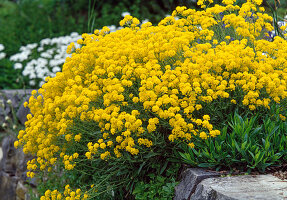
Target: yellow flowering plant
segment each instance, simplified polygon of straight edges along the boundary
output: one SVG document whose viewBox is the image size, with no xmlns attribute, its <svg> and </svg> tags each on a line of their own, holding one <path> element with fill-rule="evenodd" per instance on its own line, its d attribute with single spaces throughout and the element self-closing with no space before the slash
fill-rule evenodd
<svg viewBox="0 0 287 200">
<path fill-rule="evenodd" d="M 234 1 L 230 0 L 201 11 L 178 6 L 171 16 L 165 18 L 155 26 L 148 22 L 139 26 L 139 20 L 128 15 L 119 24 L 125 27 L 111 34 L 106 26 L 100 31 L 96 30 L 93 34 L 84 34 L 78 42 L 82 47 L 73 50 L 71 58 L 67 58 L 62 70 L 53 78 L 47 78 L 47 82 L 37 91 L 32 91 L 32 96 L 26 104 L 31 111 L 25 124 L 26 128 L 20 131 L 14 147 L 22 146 L 24 152 L 37 156 L 27 164 L 29 178 L 38 173 L 62 173 L 68 178 L 62 182 L 73 189 L 58 189 L 66 199 L 92 199 L 103 194 L 100 187 L 105 181 L 104 188 L 113 196 L 117 192 L 116 188 L 120 187 L 130 194 L 134 184 L 129 180 L 137 180 L 144 175 L 145 170 L 151 169 L 160 173 L 164 172 L 178 144 L 185 144 L 192 148 L 196 147 L 195 141 L 208 139 L 221 135 L 220 126 L 226 115 L 223 111 L 233 112 L 235 108 L 252 113 L 259 111 L 267 111 L 272 103 L 284 108 L 287 95 L 287 43 L 284 38 L 275 37 L 273 42 L 266 39 L 268 32 L 272 30 L 272 18 L 263 12 L 259 0 L 249 0 L 241 6 L 233 5 Z M 50 192 L 42 194 L 41 200 L 52 199 Z M 88 188 L 85 184 L 96 184 L 96 189 Z M 286 117 L 286 109 L 281 110 L 281 115 Z M 100 180 L 96 177 L 106 176 L 106 179 Z M 218 109 L 222 112 L 222 116 L 217 116 Z M 48 188 L 52 191 L 58 188 Z M 74 178 L 69 177 L 72 173 Z"/>
</svg>

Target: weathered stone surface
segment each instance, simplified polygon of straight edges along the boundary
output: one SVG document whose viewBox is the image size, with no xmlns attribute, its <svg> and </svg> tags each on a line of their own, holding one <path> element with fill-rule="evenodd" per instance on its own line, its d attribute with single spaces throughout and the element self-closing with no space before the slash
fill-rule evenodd
<svg viewBox="0 0 287 200">
<path fill-rule="evenodd" d="M 14 149 L 14 143 L 15 139 L 11 136 L 7 136 L 2 140 L 1 145 L 1 149 L 3 152 L 3 156 L 0 160 L 0 199 L 2 200 L 2 196 L 1 195 L 5 193 L 5 199 L 3 196 L 3 199 L 12 200 L 16 199 L 17 200 L 22 200 L 27 199 L 27 195 L 24 184 L 25 183 L 29 184 L 30 181 L 34 187 L 36 183 L 35 180 L 32 180 L 26 176 L 26 163 L 30 158 L 29 156 L 25 155 L 21 149 Z"/>
<path fill-rule="evenodd" d="M 30 109 L 28 107 L 24 107 L 24 106 L 25 105 L 21 104 L 16 114 L 16 115 L 18 119 L 21 123 L 22 124 L 24 124 L 27 120 L 27 116 L 26 118 L 27 114 L 31 113 L 30 112 Z M 27 102 L 29 98 L 26 98 L 24 101 L 25 102 L 26 100 Z"/>
<path fill-rule="evenodd" d="M 181 177 L 181 181 L 175 188 L 175 195 L 174 200 L 188 200 L 190 196 L 195 190 L 197 185 L 203 180 L 207 178 L 220 176 L 220 174 L 213 172 L 209 172 L 205 170 L 198 168 L 189 168 L 182 173 Z"/>
<path fill-rule="evenodd" d="M 26 170 L 26 163 L 30 158 L 31 157 L 24 154 L 22 149 L 21 148 L 15 149 L 14 144 L 15 139 L 11 136 L 6 136 L 2 141 L 1 146 L 3 153 L 3 157 L 0 161 L 0 170 L 1 170 L 14 176 L 20 177 L 21 179 L 25 180 L 27 179 L 25 174 Z"/>
<path fill-rule="evenodd" d="M 3 158 L 3 154 L 2 147 L 0 147 L 0 163 L 2 159 Z M 0 168 L 1 170 L 1 166 Z"/>
<path fill-rule="evenodd" d="M 25 194 L 27 193 L 28 189 L 24 185 L 22 181 L 18 181 L 16 189 L 17 199 L 21 200 L 25 200 Z"/>
<path fill-rule="evenodd" d="M 17 180 L 18 182 L 17 177 L 13 176 L 11 176 L 8 174 L 4 172 L 0 172 L 0 187 L 1 185 L 0 194 L 0 199 L 7 200 L 15 200 L 16 198 L 16 190 Z"/>
<path fill-rule="evenodd" d="M 12 118 L 12 108 L 13 108 L 15 113 L 19 120 L 23 125 L 26 120 L 26 115 L 24 115 L 29 113 L 29 109 L 24 108 L 22 104 L 31 96 L 31 89 L 27 89 L 29 90 L 0 90 L 0 101 L 3 102 L 3 107 L 0 106 L 0 121 L 1 125 L 4 121 L 5 123 L 5 117 L 8 116 L 11 118 Z M 7 100 L 11 100 L 11 104 L 10 106 L 7 102 Z"/>
<path fill-rule="evenodd" d="M 16 166 L 15 159 L 13 159 L 15 156 L 16 152 L 15 152 L 16 150 L 13 145 L 14 140 L 13 137 L 5 137 L 2 142 L 3 157 L 1 161 L 0 162 L 0 169 L 4 171 L 4 172 L 14 176 L 16 173 Z"/>
<path fill-rule="evenodd" d="M 250 175 L 246 176 L 239 176 L 215 178 L 209 178 L 202 181 L 197 187 L 195 192 L 191 195 L 190 199 L 193 200 L 271 200 L 280 200 L 287 199 L 287 181 L 283 181 L 272 175 L 261 175 L 253 176 Z"/>
</svg>

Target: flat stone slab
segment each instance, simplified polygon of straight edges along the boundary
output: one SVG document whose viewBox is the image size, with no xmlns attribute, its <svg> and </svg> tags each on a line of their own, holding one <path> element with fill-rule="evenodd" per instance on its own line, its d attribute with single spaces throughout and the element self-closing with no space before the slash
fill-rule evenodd
<svg viewBox="0 0 287 200">
<path fill-rule="evenodd" d="M 243 176 L 222 177 L 214 178 L 209 178 L 205 179 L 197 185 L 195 192 L 191 195 L 190 199 L 193 200 L 272 200 L 282 200 L 287 199 L 287 180 L 282 180 L 272 175 L 258 175 L 254 176 L 250 175 L 245 175 Z"/>
<path fill-rule="evenodd" d="M 187 168 L 181 175 L 181 181 L 175 188 L 175 196 L 173 200 L 186 200 L 190 199 L 190 195 L 195 191 L 196 187 L 202 180 L 213 177 L 217 177 L 221 175 L 220 174 L 215 172 L 210 172 L 200 168 Z"/>
</svg>

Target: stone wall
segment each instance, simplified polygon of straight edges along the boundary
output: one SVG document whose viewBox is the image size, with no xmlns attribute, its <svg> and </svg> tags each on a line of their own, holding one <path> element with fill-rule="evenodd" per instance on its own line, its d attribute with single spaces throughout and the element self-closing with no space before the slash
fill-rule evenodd
<svg viewBox="0 0 287 200">
<path fill-rule="evenodd" d="M 264 200 L 280 200 L 287 199 L 287 181 L 279 179 L 271 174 L 259 175 L 246 175 L 228 176 L 215 172 L 211 172 L 203 169 L 197 168 L 189 168 L 182 173 L 181 181 L 175 188 L 175 195 L 174 200 L 253 200 L 257 199 Z"/>
<path fill-rule="evenodd" d="M 6 128 L 12 128 L 11 119 L 13 119 L 13 123 L 23 125 L 27 119 L 26 120 L 26 116 L 29 112 L 29 109 L 24 107 L 23 103 L 29 99 L 32 90 L 0 90 L 0 146 L 0 199 L 7 200 L 28 200 L 29 196 L 27 186 L 28 184 L 35 188 L 35 180 L 27 178 L 26 173 L 26 163 L 29 157 L 23 153 L 22 149 L 14 149 L 14 143 L 16 134 L 16 129 L 7 134 Z M 11 133 L 15 132 L 13 135 Z"/>
<path fill-rule="evenodd" d="M 29 90 L 0 90 L 0 123 L 2 126 L 5 121 L 5 117 L 7 116 L 11 118 L 9 119 L 13 119 L 13 117 L 17 117 L 18 122 L 22 124 L 27 120 L 25 116 L 29 113 L 29 109 L 24 107 L 23 103 L 28 100 L 31 95 L 31 89 L 27 89 Z M 13 111 L 15 116 L 13 116 Z"/>
<path fill-rule="evenodd" d="M 31 179 L 26 176 L 27 169 L 26 168 L 26 164 L 27 160 L 32 159 L 23 153 L 22 149 L 15 149 L 14 144 L 15 138 L 11 136 L 7 136 L 1 141 L 0 154 L 0 199 L 7 200 L 26 200 L 30 199 L 28 191 L 27 186 L 28 185 L 35 187 L 35 180 Z"/>
</svg>

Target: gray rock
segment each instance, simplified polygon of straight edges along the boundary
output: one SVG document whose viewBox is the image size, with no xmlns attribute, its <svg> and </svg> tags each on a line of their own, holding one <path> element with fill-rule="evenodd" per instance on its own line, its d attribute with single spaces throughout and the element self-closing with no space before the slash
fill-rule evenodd
<svg viewBox="0 0 287 200">
<path fill-rule="evenodd" d="M 28 107 L 24 107 L 24 106 L 25 105 L 21 104 L 18 110 L 16 115 L 21 124 L 25 125 L 24 124 L 27 120 L 27 116 L 26 118 L 27 114 L 31 113 L 30 112 L 30 109 Z M 27 98 L 26 102 L 28 100 Z"/>
<path fill-rule="evenodd" d="M 32 88 L 27 90 L 0 90 L 0 102 L 1 100 L 4 104 L 4 108 L 0 106 L 0 123 L 2 124 L 5 120 L 5 116 L 9 116 L 11 119 L 13 116 L 12 109 L 13 109 L 16 115 L 19 119 L 23 125 L 26 120 L 26 115 L 27 115 L 29 111 L 28 107 L 27 109 L 23 107 L 23 104 L 31 95 Z M 10 106 L 6 101 L 10 99 L 12 102 L 12 104 Z M 19 110 L 20 107 L 20 112 Z"/>
<path fill-rule="evenodd" d="M 0 163 L 3 157 L 3 151 L 1 146 L 0 149 Z M 1 168 L 1 167 L 0 166 L 0 168 Z"/>
<path fill-rule="evenodd" d="M 175 195 L 174 200 L 188 200 L 190 199 L 190 195 L 195 191 L 197 185 L 203 180 L 207 178 L 220 176 L 220 174 L 218 173 L 213 172 L 209 172 L 205 170 L 198 168 L 190 168 L 186 170 L 181 174 L 181 181 L 175 188 Z"/>
<path fill-rule="evenodd" d="M 209 178 L 202 181 L 197 187 L 195 192 L 191 195 L 190 199 L 195 200 L 272 200 L 280 200 L 287 199 L 287 182 L 283 181 L 272 175 L 260 175 L 254 176 L 249 175 L 245 176 L 238 176 L 218 178 Z"/>
<path fill-rule="evenodd" d="M 24 154 L 21 148 L 17 149 L 14 148 L 14 144 L 15 138 L 11 136 L 7 136 L 2 140 L 0 149 L 3 151 L 3 156 L 0 160 L 0 199 L 7 200 L 21 200 L 28 199 L 27 193 L 27 189 L 25 189 L 24 183 L 30 184 L 30 185 L 35 187 L 36 183 L 36 180 L 27 178 L 26 173 L 27 168 L 26 167 L 27 160 L 31 160 L 31 157 Z M 1 195 L 5 194 L 4 197 Z"/>
<path fill-rule="evenodd" d="M 13 147 L 14 139 L 10 136 L 6 137 L 2 140 L 2 145 L 3 157 L 0 162 L 0 169 L 4 171 L 4 172 L 14 176 L 16 173 L 16 163 L 13 161 L 16 159 L 12 159 L 15 157 L 16 152 L 14 146 Z"/>
<path fill-rule="evenodd" d="M 16 193 L 17 197 L 16 199 L 23 200 L 25 200 L 25 194 L 26 194 L 28 190 L 26 186 L 24 185 L 22 181 L 18 181 L 16 189 Z"/>
<path fill-rule="evenodd" d="M 10 176 L 10 175 L 4 172 L 0 172 L 0 187 L 1 185 L 0 194 L 0 198 L 4 200 L 16 200 L 16 187 L 18 179 L 14 176 Z"/>
<path fill-rule="evenodd" d="M 1 170 L 13 176 L 15 176 L 23 178 L 26 170 L 26 164 L 28 159 L 29 161 L 30 157 L 30 156 L 24 154 L 21 148 L 15 149 L 14 144 L 15 139 L 11 136 L 6 136 L 2 141 L 2 145 L 3 156 L 1 160 L 0 161 L 0 170 Z"/>
</svg>

